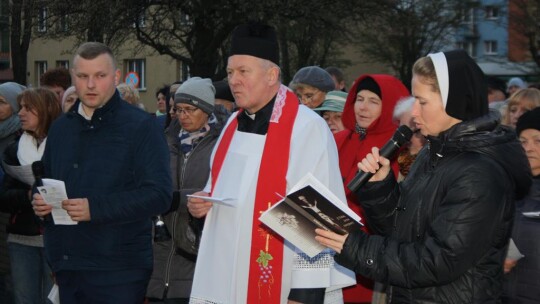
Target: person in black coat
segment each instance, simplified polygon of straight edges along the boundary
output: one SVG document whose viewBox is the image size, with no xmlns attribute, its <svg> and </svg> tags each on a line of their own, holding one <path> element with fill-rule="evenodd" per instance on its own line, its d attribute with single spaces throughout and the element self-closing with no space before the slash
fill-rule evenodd
<svg viewBox="0 0 540 304">
<path fill-rule="evenodd" d="M 531 173 L 525 154 L 513 131 L 499 124 L 500 114 L 488 111 L 487 90 L 484 74 L 472 59 L 462 50 L 429 55 L 418 60 L 413 67 L 412 93 L 415 98 L 412 114 L 416 126 L 427 139 L 427 143 L 412 166 L 410 173 L 400 185 L 390 173 L 389 160 L 379 155 L 377 147 L 358 164 L 360 171 L 375 173 L 368 183 L 356 192 L 366 213 L 368 224 L 374 235 L 356 231 L 347 236 L 341 236 L 318 229 L 317 241 L 337 251 L 335 261 L 367 277 L 387 284 L 388 302 L 393 303 L 499 303 L 502 291 L 503 263 L 511 230 L 514 211 L 514 200 L 522 198 L 529 190 Z"/>
<path fill-rule="evenodd" d="M 507 275 L 506 278 L 504 303 L 519 303 L 523 304 L 534 303 L 538 303 L 540 299 L 540 217 L 537 215 L 540 211 L 540 107 L 536 108 L 523 114 L 517 122 L 516 131 L 528 158 L 531 168 L 533 176 L 531 189 L 525 198 L 516 202 L 516 209 L 512 234 L 512 238 L 523 257 L 515 262 L 514 266 Z"/>
<path fill-rule="evenodd" d="M 57 96 L 53 91 L 44 88 L 26 89 L 18 95 L 17 102 L 20 109 L 18 113 L 24 133 L 14 142 L 7 147 L 3 155 L 2 167 L 6 173 L 0 187 L 0 212 L 10 213 L 10 219 L 7 227 L 8 237 L 7 241 L 10 261 L 13 292 L 15 303 L 46 303 L 47 296 L 52 286 L 51 270 L 46 260 L 43 246 L 42 228 L 39 220 L 33 212 L 31 201 L 31 190 L 34 180 L 23 173 L 25 169 L 29 170 L 34 162 L 41 160 L 45 148 L 49 128 L 53 120 L 60 116 L 62 112 L 60 104 L 57 100 Z"/>
</svg>

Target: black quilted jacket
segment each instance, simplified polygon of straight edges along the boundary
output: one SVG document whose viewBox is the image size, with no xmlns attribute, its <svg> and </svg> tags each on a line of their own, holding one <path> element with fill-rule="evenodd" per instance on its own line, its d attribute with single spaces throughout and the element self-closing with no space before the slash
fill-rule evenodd
<svg viewBox="0 0 540 304">
<path fill-rule="evenodd" d="M 396 303 L 499 303 L 502 290 L 503 263 L 506 253 L 506 247 L 511 231 L 515 199 L 523 197 L 530 187 L 531 174 L 526 156 L 513 131 L 498 125 L 498 115 L 492 113 L 478 119 L 457 124 L 437 137 L 428 138 L 428 143 L 421 152 L 404 182 L 398 185 L 391 173 L 385 181 L 369 183 L 357 193 L 361 203 L 367 215 L 368 224 L 375 235 L 368 236 L 362 232 L 349 235 L 341 254 L 336 256 L 337 262 L 369 278 L 388 283 L 388 302 Z"/>
</svg>

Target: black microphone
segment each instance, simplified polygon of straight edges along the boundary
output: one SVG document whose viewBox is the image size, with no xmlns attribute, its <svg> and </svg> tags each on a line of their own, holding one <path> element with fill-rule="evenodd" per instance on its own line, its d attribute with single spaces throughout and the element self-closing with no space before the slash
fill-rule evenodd
<svg viewBox="0 0 540 304">
<path fill-rule="evenodd" d="M 33 175 L 34 175 L 35 181 L 35 186 L 38 187 L 43 186 L 43 180 L 42 180 L 44 173 L 44 166 L 42 162 L 43 161 L 34 161 L 31 166 Z M 51 214 L 47 214 L 45 217 L 41 218 L 42 220 L 46 221 L 50 221 L 53 219 L 52 218 Z"/>
<path fill-rule="evenodd" d="M 32 163 L 32 172 L 34 176 L 35 180 L 35 184 L 37 187 L 42 186 L 43 186 L 43 182 L 42 180 L 44 173 L 44 167 L 42 161 L 36 161 Z"/>
<path fill-rule="evenodd" d="M 379 155 L 385 157 L 383 158 L 391 159 L 401 146 L 406 143 L 412 138 L 413 132 L 408 126 L 402 124 L 396 131 L 390 141 L 385 144 L 379 151 Z M 355 192 L 366 183 L 374 174 L 370 172 L 366 172 L 360 171 L 356 175 L 347 186 L 351 191 Z"/>
</svg>

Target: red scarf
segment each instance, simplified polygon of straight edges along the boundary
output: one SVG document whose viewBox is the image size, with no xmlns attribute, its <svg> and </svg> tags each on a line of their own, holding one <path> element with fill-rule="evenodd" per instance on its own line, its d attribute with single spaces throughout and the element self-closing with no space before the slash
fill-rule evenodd
<svg viewBox="0 0 540 304">
<path fill-rule="evenodd" d="M 299 105 L 296 96 L 282 84 L 276 97 L 265 143 L 257 183 L 251 237 L 252 242 L 249 263 L 249 273 L 247 303 L 263 303 L 267 304 L 280 303 L 283 256 L 283 239 L 259 221 L 260 214 L 265 211 L 274 203 L 280 200 L 276 193 L 282 196 L 286 195 L 286 177 L 288 165 L 292 132 Z M 212 178 L 212 190 L 214 188 L 231 142 L 238 125 L 236 117 L 225 130 L 214 157 L 211 174 Z M 237 115 L 241 114 L 241 109 Z"/>
</svg>

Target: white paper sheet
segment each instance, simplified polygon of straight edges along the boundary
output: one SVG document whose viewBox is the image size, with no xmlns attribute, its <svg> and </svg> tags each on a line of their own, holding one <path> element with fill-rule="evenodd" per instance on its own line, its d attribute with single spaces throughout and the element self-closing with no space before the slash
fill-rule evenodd
<svg viewBox="0 0 540 304">
<path fill-rule="evenodd" d="M 39 192 L 47 204 L 51 204 L 53 208 L 51 212 L 55 225 L 74 225 L 78 223 L 78 222 L 72 220 L 67 211 L 63 209 L 61 204 L 63 200 L 69 199 L 68 198 L 66 193 L 65 184 L 63 181 L 51 179 L 43 179 L 43 186 L 37 187 Z"/>
<path fill-rule="evenodd" d="M 232 199 L 215 197 L 211 197 L 194 195 L 186 195 L 187 197 L 198 198 L 202 199 L 209 202 L 220 204 L 227 206 L 234 207 L 234 200 Z"/>
<path fill-rule="evenodd" d="M 532 212 L 525 212 L 521 213 L 526 217 L 531 218 L 540 218 L 540 211 L 534 211 Z"/>
<path fill-rule="evenodd" d="M 3 166 L 5 173 L 18 180 L 30 186 L 32 186 L 35 180 L 32 170 L 31 165 L 19 166 L 15 166 L 7 165 L 4 161 Z"/>
</svg>

